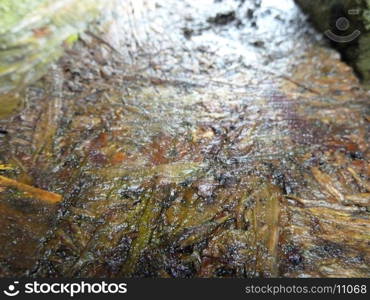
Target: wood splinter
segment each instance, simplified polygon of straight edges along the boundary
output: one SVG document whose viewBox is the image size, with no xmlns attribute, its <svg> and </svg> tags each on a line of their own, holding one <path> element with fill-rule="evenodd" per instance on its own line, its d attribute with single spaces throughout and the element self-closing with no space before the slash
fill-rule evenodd
<svg viewBox="0 0 370 300">
<path fill-rule="evenodd" d="M 0 176 L 0 186 L 5 187 L 15 188 L 30 195 L 34 198 L 41 201 L 45 202 L 49 204 L 56 204 L 61 202 L 62 200 L 62 196 L 58 194 L 50 192 L 24 184 L 12 179 L 10 179 L 6 177 Z"/>
</svg>

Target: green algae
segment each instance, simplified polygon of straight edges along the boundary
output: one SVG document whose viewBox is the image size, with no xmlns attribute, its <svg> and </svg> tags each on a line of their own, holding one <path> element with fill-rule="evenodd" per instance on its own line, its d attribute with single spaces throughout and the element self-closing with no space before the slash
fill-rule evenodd
<svg viewBox="0 0 370 300">
<path fill-rule="evenodd" d="M 97 18 L 115 0 L 105 1 L 101 0 L 95 1 L 84 0 L 72 1 L 60 0 L 56 1 L 48 0 L 21 0 L 17 1 L 5 0 L 0 3 L 0 95 L 13 93 L 22 89 L 27 85 L 35 81 L 45 74 L 49 66 L 63 54 L 65 48 L 71 45 L 77 38 L 78 34 L 85 30 L 93 20 Z M 19 106 L 19 102 L 9 104 L 9 97 L 5 96 L 0 98 L 0 117 L 6 117 Z"/>
<path fill-rule="evenodd" d="M 31 12 L 35 10 L 41 4 L 46 1 L 42 0 L 19 0 L 15 1 L 11 0 L 2 0 L 0 3 L 0 18 L 1 22 L 0 35 L 3 35 L 10 31 L 24 18 Z"/>
</svg>

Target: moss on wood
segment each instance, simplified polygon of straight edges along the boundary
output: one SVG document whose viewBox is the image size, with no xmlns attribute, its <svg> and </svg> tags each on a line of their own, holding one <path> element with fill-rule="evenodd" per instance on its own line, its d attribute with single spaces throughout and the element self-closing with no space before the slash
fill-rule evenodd
<svg viewBox="0 0 370 300">
<path fill-rule="evenodd" d="M 71 44 L 71 41 L 75 40 L 77 34 L 86 29 L 90 22 L 97 18 L 101 12 L 112 4 L 115 0 L 97 0 L 93 1 L 87 0 L 1 0 L 0 6 L 0 117 L 4 117 L 19 104 L 13 102 L 9 105 L 10 98 L 16 91 L 20 90 L 26 85 L 38 79 L 44 74 L 51 63 L 61 56 L 65 47 Z"/>
</svg>

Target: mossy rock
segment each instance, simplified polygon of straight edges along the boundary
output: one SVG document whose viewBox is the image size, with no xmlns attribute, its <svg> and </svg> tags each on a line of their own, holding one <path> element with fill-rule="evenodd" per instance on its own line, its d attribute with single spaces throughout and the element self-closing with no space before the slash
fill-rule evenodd
<svg viewBox="0 0 370 300">
<path fill-rule="evenodd" d="M 299 0 L 295 0 L 297 4 L 301 7 L 303 11 L 309 15 L 310 19 L 317 29 L 324 34 L 330 39 L 333 46 L 341 52 L 343 59 L 351 65 L 366 85 L 370 85 L 370 0 L 319 0 L 315 1 Z"/>
</svg>

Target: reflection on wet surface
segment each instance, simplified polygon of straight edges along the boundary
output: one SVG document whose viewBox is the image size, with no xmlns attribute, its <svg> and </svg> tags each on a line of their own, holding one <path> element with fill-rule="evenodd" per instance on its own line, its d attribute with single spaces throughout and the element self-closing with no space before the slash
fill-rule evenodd
<svg viewBox="0 0 370 300">
<path fill-rule="evenodd" d="M 135 7 L 135 13 L 128 13 L 127 2 L 116 12 L 119 16 L 103 37 L 110 47 L 90 35 L 83 35 L 80 42 L 40 81 L 27 91 L 28 106 L 22 114 L 2 124 L 7 133 L 0 137 L 0 174 L 28 185 L 63 195 L 62 205 L 53 205 L 15 187 L 0 187 L 1 230 L 0 271 L 1 276 L 11 275 L 96 277 L 100 276 L 205 277 L 283 276 L 288 277 L 365 277 L 370 275 L 369 230 L 370 173 L 369 162 L 369 93 L 363 90 L 350 69 L 316 36 L 292 1 L 254 1 L 159 1 Z"/>
</svg>

